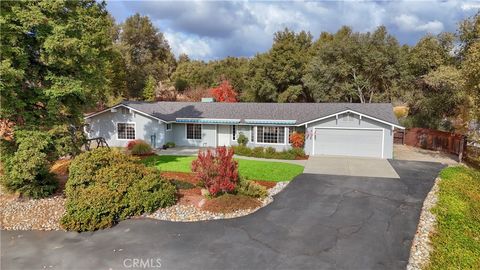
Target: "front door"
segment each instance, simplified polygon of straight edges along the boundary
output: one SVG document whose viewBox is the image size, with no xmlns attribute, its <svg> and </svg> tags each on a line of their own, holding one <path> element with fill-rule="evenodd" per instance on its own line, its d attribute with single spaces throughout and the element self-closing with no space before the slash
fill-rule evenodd
<svg viewBox="0 0 480 270">
<path fill-rule="evenodd" d="M 217 146 L 230 146 L 230 126 L 228 125 L 218 125 L 217 128 Z"/>
</svg>

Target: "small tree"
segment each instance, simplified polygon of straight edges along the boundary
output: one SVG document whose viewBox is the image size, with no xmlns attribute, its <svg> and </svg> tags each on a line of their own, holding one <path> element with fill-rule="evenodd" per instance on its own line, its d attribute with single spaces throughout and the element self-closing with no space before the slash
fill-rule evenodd
<svg viewBox="0 0 480 270">
<path fill-rule="evenodd" d="M 305 140 L 305 136 L 303 133 L 293 132 L 290 136 L 289 141 L 290 139 L 290 142 L 294 148 L 302 148 L 304 145 Z"/>
<path fill-rule="evenodd" d="M 228 80 L 223 80 L 219 86 L 210 90 L 211 93 L 217 102 L 237 102 L 237 95 L 238 95 Z"/>
<path fill-rule="evenodd" d="M 235 189 L 238 182 L 238 163 L 233 158 L 234 153 L 233 149 L 224 147 L 218 147 L 213 151 L 209 149 L 205 151 L 199 151 L 197 159 L 192 162 L 192 170 L 212 196 L 216 196 L 222 193 L 234 192 Z"/>
<path fill-rule="evenodd" d="M 150 75 L 147 79 L 145 83 L 145 86 L 142 93 L 144 100 L 150 101 L 154 101 L 156 97 L 156 92 L 155 94 L 156 86 L 156 81 L 154 77 Z"/>
<path fill-rule="evenodd" d="M 242 133 L 240 133 L 238 137 L 237 142 L 239 145 L 246 146 L 248 142 L 248 138 Z"/>
</svg>

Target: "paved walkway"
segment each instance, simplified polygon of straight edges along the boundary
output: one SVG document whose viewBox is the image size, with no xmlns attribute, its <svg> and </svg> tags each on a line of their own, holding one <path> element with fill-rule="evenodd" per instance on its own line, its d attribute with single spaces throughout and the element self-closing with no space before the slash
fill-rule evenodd
<svg viewBox="0 0 480 270">
<path fill-rule="evenodd" d="M 311 156 L 305 166 L 304 173 L 334 175 L 356 176 L 369 177 L 394 178 L 399 178 L 399 176 L 391 165 L 388 160 L 384 159 L 355 157 L 339 156 Z"/>
<path fill-rule="evenodd" d="M 1 269 L 140 269 L 131 267 L 134 259 L 156 265 L 161 264 L 161 269 L 386 269 L 406 269 L 411 243 L 415 233 L 423 201 L 442 165 L 435 163 L 400 161 L 390 161 L 401 178 L 397 179 L 304 174 L 296 178 L 285 190 L 276 196 L 273 203 L 251 215 L 236 219 L 189 223 L 166 222 L 151 220 L 127 220 L 110 229 L 89 233 L 44 232 L 32 231 L 1 231 Z"/>
<path fill-rule="evenodd" d="M 405 145 L 394 144 L 394 159 L 401 160 L 422 161 L 433 162 L 437 162 L 449 165 L 453 165 L 458 164 L 458 158 L 457 156 L 440 152 L 423 149 Z"/>
</svg>

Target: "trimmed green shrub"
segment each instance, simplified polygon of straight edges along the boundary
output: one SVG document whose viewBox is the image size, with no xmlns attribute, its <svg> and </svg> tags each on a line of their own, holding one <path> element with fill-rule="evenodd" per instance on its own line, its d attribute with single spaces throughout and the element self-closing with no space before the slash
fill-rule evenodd
<svg viewBox="0 0 480 270">
<path fill-rule="evenodd" d="M 170 179 L 169 181 L 178 189 L 191 189 L 195 187 L 195 185 L 191 183 L 188 182 L 175 179 Z"/>
<path fill-rule="evenodd" d="M 292 154 L 293 154 L 294 158 L 298 157 L 300 158 L 304 158 L 306 157 L 305 152 L 303 148 L 293 148 L 288 151 Z"/>
<path fill-rule="evenodd" d="M 248 139 L 243 133 L 239 133 L 239 135 L 237 139 L 237 143 L 242 146 L 246 146 L 249 140 Z"/>
<path fill-rule="evenodd" d="M 254 147 L 252 150 L 252 156 L 254 157 L 263 158 L 264 156 L 264 147 Z"/>
<path fill-rule="evenodd" d="M 265 150 L 264 157 L 267 158 L 276 158 L 276 149 L 272 147 L 267 147 Z"/>
<path fill-rule="evenodd" d="M 177 145 L 173 142 L 168 142 L 165 144 L 167 147 L 168 148 L 172 148 L 176 146 Z"/>
<path fill-rule="evenodd" d="M 134 155 L 143 155 L 152 153 L 152 149 L 150 145 L 146 142 L 142 140 L 137 140 L 136 142 L 131 149 L 131 153 Z"/>
<path fill-rule="evenodd" d="M 247 156 L 251 156 L 252 154 L 252 149 L 246 146 L 240 145 L 236 146 L 232 146 L 236 155 Z"/>
<path fill-rule="evenodd" d="M 58 182 L 49 171 L 50 166 L 53 160 L 57 158 L 51 136 L 48 133 L 40 131 L 25 131 L 19 130 L 15 132 L 15 138 L 17 145 L 16 151 L 8 152 L 2 157 L 4 174 L 1 178 L 2 185 L 9 191 L 18 192 L 27 197 L 38 198 L 46 197 L 54 193 L 58 186 Z"/>
<path fill-rule="evenodd" d="M 66 185 L 66 212 L 61 221 L 62 226 L 67 230 L 80 231 L 89 231 L 106 228 L 127 217 L 155 211 L 157 208 L 169 206 L 175 203 L 175 186 L 162 178 L 159 171 L 135 162 L 137 159 L 107 148 L 100 148 L 83 153 L 73 160 L 70 166 L 70 175 Z"/>
<path fill-rule="evenodd" d="M 268 194 L 268 192 L 266 188 L 253 181 L 248 180 L 241 178 L 236 188 L 236 193 L 238 194 L 256 198 L 265 198 Z"/>
</svg>

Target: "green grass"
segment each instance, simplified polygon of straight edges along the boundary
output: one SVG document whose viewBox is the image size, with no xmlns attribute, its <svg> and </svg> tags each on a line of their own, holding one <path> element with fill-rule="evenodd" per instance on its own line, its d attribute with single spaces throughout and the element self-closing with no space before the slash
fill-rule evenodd
<svg viewBox="0 0 480 270">
<path fill-rule="evenodd" d="M 461 166 L 445 168 L 440 174 L 441 180 L 440 184 L 439 200 L 436 207 L 433 210 L 437 217 L 437 228 L 436 232 L 432 237 L 433 250 L 431 256 L 431 262 L 427 269 L 480 269 L 480 171 Z"/>
<path fill-rule="evenodd" d="M 235 159 L 239 162 L 239 174 L 245 178 L 254 180 L 275 181 L 277 182 L 282 181 L 289 181 L 303 172 L 303 166 L 299 165 L 280 162 L 273 162 L 239 159 Z M 197 157 L 191 156 L 171 156 L 165 155 L 159 156 L 155 155 L 146 158 L 141 161 L 148 166 L 153 166 L 163 171 L 186 172 L 191 172 L 191 162 Z"/>
</svg>

